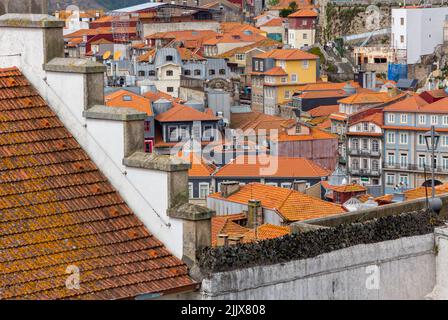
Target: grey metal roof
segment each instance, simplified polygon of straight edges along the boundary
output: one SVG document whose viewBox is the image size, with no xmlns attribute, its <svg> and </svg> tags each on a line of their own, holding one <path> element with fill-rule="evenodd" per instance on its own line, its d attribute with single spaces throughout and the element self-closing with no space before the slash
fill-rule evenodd
<svg viewBox="0 0 448 320">
<path fill-rule="evenodd" d="M 166 3 L 154 2 L 147 2 L 149 3 L 145 3 L 138 5 L 132 6 L 119 9 L 112 11 L 115 13 L 130 13 L 148 9 L 158 7 L 162 5 L 166 5 Z"/>
</svg>

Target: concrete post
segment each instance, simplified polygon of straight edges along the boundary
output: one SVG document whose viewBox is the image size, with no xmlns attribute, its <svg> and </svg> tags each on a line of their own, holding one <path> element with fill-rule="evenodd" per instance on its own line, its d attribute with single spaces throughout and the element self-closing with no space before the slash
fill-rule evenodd
<svg viewBox="0 0 448 320">
<path fill-rule="evenodd" d="M 448 298 L 448 237 L 448 224 L 446 225 L 435 229 L 434 233 L 435 237 L 436 259 L 436 284 L 432 292 L 426 296 L 426 299 L 431 300 L 447 300 Z"/>
</svg>

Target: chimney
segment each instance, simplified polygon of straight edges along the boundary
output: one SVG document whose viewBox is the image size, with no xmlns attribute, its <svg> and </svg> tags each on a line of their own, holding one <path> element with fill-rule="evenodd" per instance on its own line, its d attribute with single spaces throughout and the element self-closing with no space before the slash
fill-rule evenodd
<svg viewBox="0 0 448 320">
<path fill-rule="evenodd" d="M 306 181 L 302 180 L 295 180 L 292 185 L 292 189 L 298 192 L 305 193 L 306 188 Z"/>
<path fill-rule="evenodd" d="M 217 242 L 217 246 L 228 246 L 229 237 L 228 234 L 218 234 Z"/>
<path fill-rule="evenodd" d="M 244 236 L 240 235 L 236 236 L 234 236 L 229 238 L 228 241 L 228 245 L 234 245 L 241 244 L 242 242 L 242 240 Z"/>
<path fill-rule="evenodd" d="M 20 14 L 48 14 L 48 0 L 0 0 L 0 15 L 9 13 Z"/>
<path fill-rule="evenodd" d="M 263 220 L 263 212 L 261 204 L 261 201 L 257 200 L 249 200 L 248 205 L 247 226 L 248 228 L 253 229 L 257 227 L 262 225 L 264 221 Z"/>
<path fill-rule="evenodd" d="M 221 183 L 221 196 L 225 198 L 227 198 L 231 195 L 239 191 L 240 187 L 239 182 L 235 181 L 227 181 Z"/>
</svg>

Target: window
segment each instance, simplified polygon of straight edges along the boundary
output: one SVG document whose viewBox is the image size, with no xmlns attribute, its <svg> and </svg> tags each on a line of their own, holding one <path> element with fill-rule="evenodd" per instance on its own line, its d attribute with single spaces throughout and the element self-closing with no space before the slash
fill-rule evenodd
<svg viewBox="0 0 448 320">
<path fill-rule="evenodd" d="M 352 162 L 352 169 L 357 170 L 359 170 L 359 160 L 357 159 L 353 159 Z"/>
<path fill-rule="evenodd" d="M 424 155 L 418 155 L 418 165 L 419 169 L 424 169 L 424 167 L 426 163 L 426 156 Z"/>
<path fill-rule="evenodd" d="M 213 69 L 209 69 L 209 75 L 215 75 L 215 70 Z"/>
<path fill-rule="evenodd" d="M 279 185 L 276 183 L 272 182 L 269 182 L 265 183 L 266 185 L 273 186 L 277 187 Z"/>
<path fill-rule="evenodd" d="M 152 153 L 153 149 L 153 141 L 151 140 L 145 140 L 144 144 L 145 152 L 146 153 Z"/>
<path fill-rule="evenodd" d="M 362 161 L 362 169 L 368 169 L 368 159 L 363 158 Z"/>
<path fill-rule="evenodd" d="M 167 87 L 167 92 L 169 93 L 173 93 L 174 92 L 174 88 L 172 87 Z"/>
<path fill-rule="evenodd" d="M 184 70 L 184 75 L 188 76 L 191 75 L 191 70 Z"/>
<path fill-rule="evenodd" d="M 166 61 L 173 61 L 173 56 L 169 55 L 166 56 Z"/>
<path fill-rule="evenodd" d="M 399 139 L 400 143 L 401 144 L 408 144 L 408 134 L 406 133 L 401 133 L 399 134 L 400 140 Z"/>
<path fill-rule="evenodd" d="M 404 168 L 405 167 L 407 167 L 408 163 L 408 155 L 406 154 L 400 154 L 400 166 Z"/>
<path fill-rule="evenodd" d="M 442 135 L 441 139 L 442 141 L 441 140 L 441 144 L 443 147 L 447 147 L 448 145 L 448 135 Z"/>
<path fill-rule="evenodd" d="M 282 83 L 286 83 L 287 82 L 287 78 L 286 77 L 282 77 L 281 80 Z"/>
<path fill-rule="evenodd" d="M 264 71 L 264 61 L 260 61 L 260 71 Z"/>
<path fill-rule="evenodd" d="M 144 121 L 144 131 L 149 132 L 150 130 L 150 121 Z"/>
<path fill-rule="evenodd" d="M 400 122 L 405 124 L 406 122 L 407 124 L 408 120 L 407 114 L 401 114 L 400 121 Z"/>
<path fill-rule="evenodd" d="M 201 74 L 201 70 L 199 69 L 195 69 L 194 72 L 195 77 L 196 76 L 200 76 Z"/>
<path fill-rule="evenodd" d="M 389 166 L 393 166 L 395 163 L 395 154 L 393 153 L 388 153 L 387 160 L 387 162 Z"/>
<path fill-rule="evenodd" d="M 431 115 L 430 119 L 431 125 L 437 125 L 438 121 L 437 115 Z"/>
<path fill-rule="evenodd" d="M 395 143 L 395 133 L 393 132 L 388 132 L 387 135 L 387 143 L 391 143 L 391 144 Z"/>
<path fill-rule="evenodd" d="M 400 19 L 400 25 L 404 25 L 404 19 L 402 16 Z"/>
<path fill-rule="evenodd" d="M 257 60 L 255 60 L 255 68 L 254 66 L 255 70 L 256 71 L 260 71 L 259 68 L 259 61 Z"/>
<path fill-rule="evenodd" d="M 185 125 L 181 125 L 179 128 L 179 134 L 181 139 L 183 140 L 189 138 L 189 127 Z"/>
<path fill-rule="evenodd" d="M 207 141 L 211 140 L 213 137 L 213 126 L 211 125 L 204 125 L 203 130 L 203 139 Z"/>
<path fill-rule="evenodd" d="M 395 114 L 389 113 L 387 118 L 389 123 L 394 123 L 395 121 Z"/>
<path fill-rule="evenodd" d="M 193 187 L 193 183 L 189 182 L 188 184 L 189 192 L 189 198 L 192 199 L 193 199 L 194 196 L 193 189 L 194 191 Z"/>
<path fill-rule="evenodd" d="M 245 60 L 245 54 L 236 54 L 236 60 L 242 61 Z"/>
<path fill-rule="evenodd" d="M 443 170 L 448 170 L 448 157 L 444 156 L 442 159 L 442 166 Z"/>
<path fill-rule="evenodd" d="M 363 123 L 363 131 L 367 132 L 368 130 L 369 132 L 369 127 L 368 123 Z"/>
<path fill-rule="evenodd" d="M 279 66 L 283 68 L 284 70 L 286 67 L 286 62 L 283 60 L 279 60 L 281 61 L 278 61 Z"/>
<path fill-rule="evenodd" d="M 400 174 L 399 181 L 401 183 L 405 186 L 407 187 L 409 184 L 409 180 L 408 175 Z"/>
<path fill-rule="evenodd" d="M 154 70 L 150 70 L 149 72 L 148 70 L 148 76 L 155 76 L 155 71 Z"/>
<path fill-rule="evenodd" d="M 210 194 L 210 190 L 209 183 L 200 183 L 199 186 L 199 195 L 200 199 L 204 199 Z"/>
<path fill-rule="evenodd" d="M 379 152 L 379 144 L 378 140 L 372 140 L 372 151 L 375 152 Z"/>
<path fill-rule="evenodd" d="M 386 184 L 390 186 L 395 184 L 395 175 L 393 174 L 387 174 L 386 177 Z"/>
<path fill-rule="evenodd" d="M 290 99 L 290 91 L 286 90 L 284 93 L 284 98 L 286 99 Z"/>
<path fill-rule="evenodd" d="M 403 43 L 404 43 L 404 37 L 402 34 L 400 37 L 400 42 Z"/>
<path fill-rule="evenodd" d="M 418 137 L 418 145 L 425 145 L 425 141 L 424 136 L 423 134 L 419 134 Z"/>
<path fill-rule="evenodd" d="M 362 139 L 362 149 L 364 150 L 368 150 L 368 139 Z"/>
<path fill-rule="evenodd" d="M 168 129 L 168 136 L 170 141 L 177 141 L 178 139 L 178 130 L 177 126 L 169 126 Z"/>
<path fill-rule="evenodd" d="M 372 170 L 375 171 L 379 171 L 379 161 L 377 160 L 372 160 Z"/>
<path fill-rule="evenodd" d="M 303 38 L 304 40 L 307 39 L 307 33 L 303 33 Z"/>
<path fill-rule="evenodd" d="M 442 121 L 443 125 L 448 125 L 448 116 L 445 115 L 442 117 Z"/>
<path fill-rule="evenodd" d="M 139 71 L 138 74 L 140 77 L 144 77 L 145 75 L 145 71 Z"/>
<path fill-rule="evenodd" d="M 167 70 L 166 72 L 166 76 L 173 76 L 174 72 L 173 74 L 173 70 Z"/>
<path fill-rule="evenodd" d="M 359 148 L 359 144 L 358 139 L 353 139 L 352 142 L 352 148 L 356 150 Z"/>
<path fill-rule="evenodd" d="M 219 74 L 222 75 L 226 75 L 226 70 L 224 69 L 219 69 Z"/>
<path fill-rule="evenodd" d="M 419 124 L 425 124 L 426 122 L 426 115 L 420 115 L 418 116 L 419 122 L 418 120 Z"/>
<path fill-rule="evenodd" d="M 291 189 L 292 185 L 291 183 L 281 183 L 281 186 L 282 188 Z"/>
<path fill-rule="evenodd" d="M 303 60 L 302 65 L 304 69 L 308 69 L 309 65 L 309 61 L 307 60 Z"/>
<path fill-rule="evenodd" d="M 291 74 L 291 82 L 297 82 L 297 74 Z"/>
</svg>

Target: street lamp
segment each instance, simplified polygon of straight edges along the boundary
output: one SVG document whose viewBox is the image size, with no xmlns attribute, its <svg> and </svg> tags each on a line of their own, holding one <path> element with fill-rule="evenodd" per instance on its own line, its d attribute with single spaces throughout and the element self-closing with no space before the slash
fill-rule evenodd
<svg viewBox="0 0 448 320">
<path fill-rule="evenodd" d="M 431 130 L 427 132 L 424 136 L 427 148 L 427 150 L 431 152 L 431 173 L 432 177 L 431 179 L 432 195 L 432 199 L 436 198 L 435 197 L 435 176 L 434 178 L 435 172 L 435 151 L 437 148 L 439 142 L 440 136 L 435 130 L 435 126 L 431 126 Z"/>
</svg>

